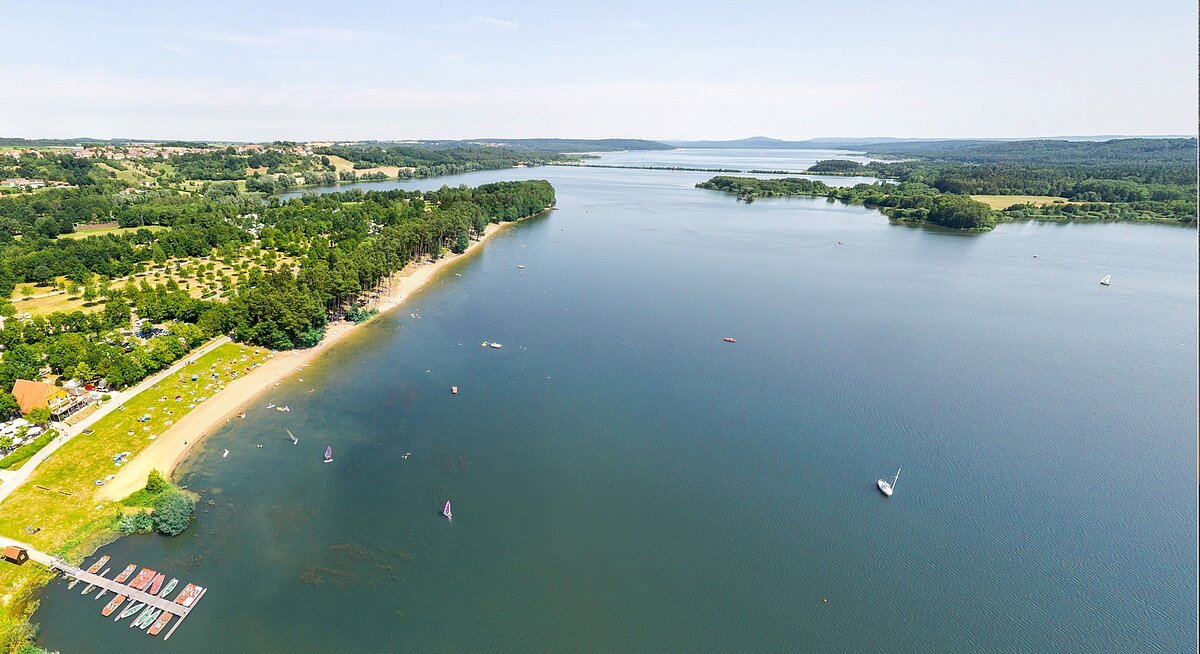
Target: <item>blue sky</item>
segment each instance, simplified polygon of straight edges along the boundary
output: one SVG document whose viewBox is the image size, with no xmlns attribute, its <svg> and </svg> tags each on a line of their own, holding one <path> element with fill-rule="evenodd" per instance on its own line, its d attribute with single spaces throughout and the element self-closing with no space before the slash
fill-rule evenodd
<svg viewBox="0 0 1200 654">
<path fill-rule="evenodd" d="M 821 136 L 1008 137 L 1101 134 L 1195 134 L 1197 115 L 1196 2 L 1175 0 L 1063 2 L 866 2 L 604 2 L 600 3 L 392 2 L 21 2 L 0 0 L 0 26 L 7 69 L 0 81 L 0 135 L 34 137 L 88 136 L 262 140 L 291 139 L 538 137 L 738 138 L 757 134 L 796 139 Z"/>
</svg>

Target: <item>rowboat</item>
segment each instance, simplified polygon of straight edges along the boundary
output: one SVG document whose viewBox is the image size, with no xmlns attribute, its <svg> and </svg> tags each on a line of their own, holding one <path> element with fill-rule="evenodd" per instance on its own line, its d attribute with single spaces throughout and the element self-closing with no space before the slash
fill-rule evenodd
<svg viewBox="0 0 1200 654">
<path fill-rule="evenodd" d="M 166 597 L 176 586 L 179 580 L 173 577 L 166 585 L 163 589 L 161 593 L 157 593 L 159 597 Z"/>
<path fill-rule="evenodd" d="M 155 608 L 150 611 L 148 615 L 137 624 L 138 628 L 144 630 L 153 623 L 162 611 L 163 610 Z"/>
<path fill-rule="evenodd" d="M 142 622 L 146 620 L 149 615 L 154 609 L 152 606 L 146 605 L 144 609 L 131 621 L 130 628 L 136 627 L 142 624 Z"/>
<path fill-rule="evenodd" d="M 114 621 L 119 621 L 132 615 L 142 609 L 145 605 L 144 603 L 138 602 L 133 603 L 127 608 L 122 611 Z"/>
</svg>

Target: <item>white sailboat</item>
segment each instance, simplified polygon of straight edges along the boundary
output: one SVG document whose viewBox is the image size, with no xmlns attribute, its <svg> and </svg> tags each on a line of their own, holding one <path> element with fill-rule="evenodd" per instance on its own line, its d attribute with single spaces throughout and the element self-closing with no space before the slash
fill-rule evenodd
<svg viewBox="0 0 1200 654">
<path fill-rule="evenodd" d="M 1109 286 L 1111 281 L 1111 275 L 1105 275 L 1100 282 L 1100 284 L 1105 286 Z"/>
<path fill-rule="evenodd" d="M 893 480 L 890 482 L 884 479 L 877 480 L 877 485 L 880 491 L 886 496 L 890 497 L 892 495 L 900 473 L 900 469 L 899 467 Z"/>
</svg>

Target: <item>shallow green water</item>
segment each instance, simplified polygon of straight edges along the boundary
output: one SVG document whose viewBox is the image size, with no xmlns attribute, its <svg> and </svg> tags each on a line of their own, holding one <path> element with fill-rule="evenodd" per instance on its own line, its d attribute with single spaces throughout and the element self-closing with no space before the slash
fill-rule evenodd
<svg viewBox="0 0 1200 654">
<path fill-rule="evenodd" d="M 1196 232 L 1162 226 L 1019 224 L 977 236 L 891 226 L 875 211 L 809 199 L 740 202 L 692 187 L 705 173 L 540 168 L 377 185 L 415 187 L 544 176 L 556 185 L 560 210 L 505 231 L 476 256 L 448 271 L 406 306 L 372 324 L 250 407 L 247 418 L 217 431 L 179 473 L 182 482 L 203 496 L 198 522 L 180 538 L 134 537 L 104 548 L 118 563 L 138 562 L 210 588 L 199 608 L 165 645 L 99 616 L 101 605 L 56 582 L 43 593 L 41 644 L 64 652 L 361 651 L 1187 651 L 1196 638 Z M 895 497 L 882 498 L 873 483 L 904 465 Z M 452 524 L 438 514 L 447 498 L 455 503 Z M 290 414 L 264 409 L 268 401 L 292 406 Z M 334 463 L 320 463 L 326 444 L 334 447 Z"/>
</svg>

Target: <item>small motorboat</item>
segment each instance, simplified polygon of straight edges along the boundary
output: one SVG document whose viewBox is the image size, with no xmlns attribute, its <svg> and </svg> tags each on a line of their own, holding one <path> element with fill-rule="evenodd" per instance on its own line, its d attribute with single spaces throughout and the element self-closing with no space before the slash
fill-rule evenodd
<svg viewBox="0 0 1200 654">
<path fill-rule="evenodd" d="M 228 449 L 224 449 L 223 453 L 222 458 L 226 458 L 229 454 L 229 450 Z"/>
<path fill-rule="evenodd" d="M 525 269 L 525 265 L 518 265 L 517 268 L 520 269 Z"/>
<path fill-rule="evenodd" d="M 286 405 L 280 407 L 276 407 L 276 410 L 282 412 L 290 412 L 290 407 Z"/>
<path fill-rule="evenodd" d="M 245 417 L 245 412 L 243 411 L 239 411 L 238 415 L 239 419 L 244 419 Z"/>
<path fill-rule="evenodd" d="M 324 456 L 323 463 L 329 463 L 333 461 L 333 455 L 331 446 L 327 446 Z"/>
<path fill-rule="evenodd" d="M 735 339 L 731 337 L 724 337 L 723 341 L 729 343 L 736 343 L 736 339 Z"/>
<path fill-rule="evenodd" d="M 442 513 L 448 520 L 452 520 L 451 502 L 448 500 L 445 505 Z"/>
<path fill-rule="evenodd" d="M 501 343 L 496 342 L 492 342 L 491 344 L 490 342 L 490 347 L 496 349 L 500 349 L 503 347 Z"/>
<path fill-rule="evenodd" d="M 266 406 L 267 409 L 271 409 L 276 407 L 276 405 L 275 403 L 271 403 Z"/>
<path fill-rule="evenodd" d="M 457 386 L 452 386 L 451 389 L 451 393 L 455 395 L 459 393 L 458 388 Z"/>
</svg>

